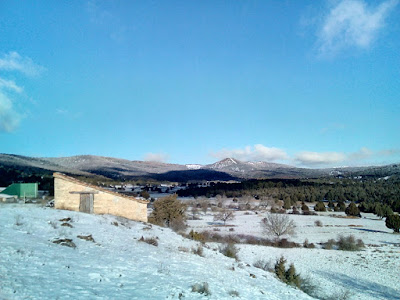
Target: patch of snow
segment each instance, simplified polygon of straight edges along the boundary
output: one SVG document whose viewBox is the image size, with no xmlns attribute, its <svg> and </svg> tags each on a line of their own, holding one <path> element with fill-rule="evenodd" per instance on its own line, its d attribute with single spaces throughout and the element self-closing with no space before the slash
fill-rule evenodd
<svg viewBox="0 0 400 300">
<path fill-rule="evenodd" d="M 197 170 L 202 168 L 202 165 L 194 164 L 186 164 L 186 167 L 190 170 Z"/>
</svg>

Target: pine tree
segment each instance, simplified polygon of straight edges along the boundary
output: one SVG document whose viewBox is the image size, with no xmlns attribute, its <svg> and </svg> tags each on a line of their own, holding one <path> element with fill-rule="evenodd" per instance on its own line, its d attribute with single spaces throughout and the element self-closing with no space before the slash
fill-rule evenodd
<svg viewBox="0 0 400 300">
<path fill-rule="evenodd" d="M 300 281 L 300 276 L 297 274 L 293 263 L 292 263 L 289 268 L 285 273 L 286 281 L 287 283 L 293 285 L 297 287 L 300 287 L 301 282 Z"/>
<path fill-rule="evenodd" d="M 304 212 L 308 212 L 309 211 L 309 207 L 305 204 L 304 203 L 301 207 L 302 211 Z"/>
<path fill-rule="evenodd" d="M 338 203 L 339 209 L 339 211 L 345 211 L 346 207 L 345 203 L 343 201 L 339 201 Z"/>
<path fill-rule="evenodd" d="M 359 208 L 358 208 L 354 202 L 351 202 L 350 204 L 345 210 L 346 215 L 351 216 L 356 216 L 361 217 Z"/>
<path fill-rule="evenodd" d="M 400 216 L 398 215 L 393 214 L 389 216 L 386 219 L 385 223 L 387 227 L 394 230 L 394 232 L 399 233 L 400 231 Z"/>
<path fill-rule="evenodd" d="M 326 208 L 323 202 L 321 201 L 320 201 L 315 205 L 314 210 L 317 211 L 326 211 Z"/>
<path fill-rule="evenodd" d="M 282 255 L 279 260 L 276 262 L 275 267 L 275 273 L 280 280 L 284 282 L 286 282 L 286 273 L 285 266 L 286 260 Z"/>
<path fill-rule="evenodd" d="M 154 202 L 154 206 L 153 211 L 149 217 L 149 222 L 158 225 L 167 227 L 171 227 L 175 229 L 182 228 L 185 224 L 186 217 L 185 215 L 186 209 L 186 205 L 177 199 L 177 195 L 176 194 L 168 196 L 159 199 Z"/>
</svg>

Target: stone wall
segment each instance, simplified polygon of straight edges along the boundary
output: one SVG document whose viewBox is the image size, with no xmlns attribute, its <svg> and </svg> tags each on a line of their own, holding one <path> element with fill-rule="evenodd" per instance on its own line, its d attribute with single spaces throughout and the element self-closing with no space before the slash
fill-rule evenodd
<svg viewBox="0 0 400 300">
<path fill-rule="evenodd" d="M 80 194 L 76 192 L 94 192 L 94 199 L 93 210 L 94 214 L 109 214 L 119 216 L 138 221 L 147 222 L 147 201 L 125 196 L 90 185 L 64 175 L 58 174 L 54 174 L 54 186 L 55 208 L 68 210 L 79 211 L 80 199 Z"/>
</svg>

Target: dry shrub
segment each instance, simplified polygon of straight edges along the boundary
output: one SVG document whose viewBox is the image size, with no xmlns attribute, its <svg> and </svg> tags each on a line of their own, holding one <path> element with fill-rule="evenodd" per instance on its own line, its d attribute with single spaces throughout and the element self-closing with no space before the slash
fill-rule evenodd
<svg viewBox="0 0 400 300">
<path fill-rule="evenodd" d="M 257 268 L 261 269 L 265 271 L 272 271 L 273 269 L 273 268 L 271 264 L 272 263 L 265 260 L 261 260 L 261 259 L 253 263 L 253 266 Z"/>
<path fill-rule="evenodd" d="M 91 234 L 86 236 L 80 235 L 79 235 L 76 237 L 87 241 L 95 242 L 95 241 L 92 236 Z"/>
<path fill-rule="evenodd" d="M 305 239 L 304 244 L 303 242 L 303 247 L 306 248 L 315 248 L 315 244 L 313 243 L 309 243 L 308 239 Z"/>
<path fill-rule="evenodd" d="M 72 248 L 76 248 L 76 246 L 74 242 L 73 243 L 72 239 L 56 239 L 58 240 L 54 240 L 53 243 L 58 244 L 64 246 L 70 247 Z"/>
<path fill-rule="evenodd" d="M 234 297 L 240 297 L 240 296 L 239 292 L 235 291 L 236 290 L 232 290 L 228 292 L 229 296 Z"/>
<path fill-rule="evenodd" d="M 336 246 L 338 250 L 349 251 L 358 251 L 365 247 L 364 242 L 360 239 L 356 240 L 354 236 L 353 235 L 345 236 L 340 235 L 336 241 L 333 239 L 329 239 L 328 242 L 327 242 L 323 244 L 323 248 L 329 250 L 334 248 Z"/>
<path fill-rule="evenodd" d="M 155 246 L 159 246 L 158 245 L 157 237 L 153 238 L 155 237 L 149 238 L 145 238 L 142 236 L 139 240 L 140 242 L 144 242 L 151 245 Z"/>
<path fill-rule="evenodd" d="M 204 294 L 205 296 L 209 296 L 211 295 L 211 291 L 209 289 L 208 283 L 206 282 L 202 282 L 204 283 L 197 283 L 193 285 L 192 286 L 192 292 L 201 293 L 199 294 Z"/>
<path fill-rule="evenodd" d="M 312 211 L 303 211 L 303 215 L 316 215 L 318 214 Z"/>
<path fill-rule="evenodd" d="M 201 233 L 191 230 L 189 234 L 189 238 L 193 240 L 198 241 L 202 243 L 206 242 L 205 241 L 205 237 L 203 233 Z"/>
<path fill-rule="evenodd" d="M 199 244 L 197 248 L 192 248 L 192 253 L 198 255 L 202 257 L 204 256 L 203 249 L 204 248 L 200 245 Z"/>
<path fill-rule="evenodd" d="M 364 247 L 364 244 L 361 239 L 360 239 L 356 241 L 353 235 L 350 235 L 346 237 L 344 236 L 339 236 L 338 240 L 337 241 L 337 245 L 339 250 L 350 251 L 357 251 Z"/>
<path fill-rule="evenodd" d="M 274 241 L 276 242 L 272 245 L 279 248 L 292 248 L 300 246 L 297 243 L 289 241 L 290 240 L 285 239 L 281 239 L 276 241 Z"/>
<path fill-rule="evenodd" d="M 231 244 L 247 244 L 256 245 L 277 247 L 286 248 L 301 247 L 302 245 L 287 240 L 287 239 L 276 240 L 271 240 L 266 238 L 262 238 L 251 235 L 241 234 L 236 234 L 222 235 L 216 232 L 209 231 L 197 232 L 191 231 L 186 237 L 205 243 L 205 242 L 226 243 Z"/>
<path fill-rule="evenodd" d="M 233 258 L 236 260 L 238 260 L 238 253 L 239 249 L 232 243 L 228 243 L 219 248 L 220 253 L 228 257 Z"/>
<path fill-rule="evenodd" d="M 334 239 L 330 239 L 325 243 L 323 244 L 323 248 L 329 250 L 334 249 L 332 248 L 336 245 L 336 241 Z"/>
<path fill-rule="evenodd" d="M 323 225 L 323 223 L 319 220 L 317 220 L 314 222 L 315 226 L 320 227 L 324 226 Z"/>
</svg>

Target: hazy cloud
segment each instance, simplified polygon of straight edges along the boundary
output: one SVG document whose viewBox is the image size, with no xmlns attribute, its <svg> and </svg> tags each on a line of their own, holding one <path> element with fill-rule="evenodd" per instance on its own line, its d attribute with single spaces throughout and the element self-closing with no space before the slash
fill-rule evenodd
<svg viewBox="0 0 400 300">
<path fill-rule="evenodd" d="M 14 111 L 13 106 L 12 100 L 8 98 L 6 94 L 4 94 L 0 89 L 0 132 L 11 132 L 17 128 L 19 124 L 21 119 L 21 115 Z"/>
<path fill-rule="evenodd" d="M 296 162 L 298 162 L 304 165 L 311 166 L 327 165 L 340 163 L 344 161 L 346 159 L 346 155 L 344 153 L 336 152 L 309 152 L 305 151 L 297 154 L 296 154 L 294 158 Z"/>
<path fill-rule="evenodd" d="M 170 156 L 164 153 L 147 153 L 146 155 L 145 153 L 144 159 L 145 161 L 160 162 L 164 162 L 164 163 L 168 161 Z"/>
<path fill-rule="evenodd" d="M 371 161 L 376 162 L 382 161 L 384 158 L 393 157 L 400 155 L 400 149 L 386 149 L 378 151 L 373 151 L 363 146 L 361 149 L 355 152 L 346 153 L 340 152 L 303 152 L 297 153 L 294 157 L 294 162 L 306 166 L 314 167 L 333 166 L 351 166 L 371 164 Z"/>
<path fill-rule="evenodd" d="M 15 92 L 20 93 L 23 91 L 23 88 L 18 86 L 13 80 L 8 80 L 0 78 L 0 89 L 6 89 L 11 90 Z"/>
<path fill-rule="evenodd" d="M 28 57 L 23 57 L 16 52 L 9 52 L 8 54 L 4 54 L 3 57 L 0 57 L 0 70 L 11 71 L 17 71 L 22 73 L 28 76 L 34 77 L 39 75 L 46 69 L 41 66 L 36 64 Z"/>
<path fill-rule="evenodd" d="M 16 83 L 15 81 L 6 79 L 0 76 L 0 132 L 12 132 L 17 128 L 22 118 L 21 114 L 15 111 L 14 107 L 17 99 L 17 96 L 23 92 L 23 88 Z M 16 52 L 9 52 L 8 54 L 4 54 L 0 59 L 0 71 L 5 72 L 19 72 L 27 76 L 34 77 L 40 75 L 45 69 L 45 68 L 36 64 L 29 57 L 23 57 Z"/>
<path fill-rule="evenodd" d="M 374 155 L 374 152 L 371 150 L 365 147 L 362 147 L 359 151 L 352 153 L 349 154 L 347 158 L 348 160 L 353 161 L 361 160 L 370 158 L 371 157 Z"/>
<path fill-rule="evenodd" d="M 391 0 L 385 1 L 375 7 L 368 7 L 364 0 L 343 0 L 333 7 L 324 19 L 321 27 L 318 33 L 318 38 L 319 50 L 321 55 L 333 55 L 343 49 L 351 47 L 364 48 L 368 48 L 377 36 L 380 29 L 382 29 L 385 23 L 385 20 L 389 13 L 397 4 L 399 0 Z"/>
<path fill-rule="evenodd" d="M 57 108 L 56 110 L 56 114 L 62 115 L 66 115 L 70 112 L 68 110 L 61 108 Z"/>
<path fill-rule="evenodd" d="M 288 158 L 288 157 L 285 151 L 281 149 L 272 147 L 267 147 L 261 144 L 257 144 L 252 147 L 248 146 L 241 149 L 223 149 L 217 152 L 211 154 L 211 156 L 215 157 L 219 159 L 223 159 L 229 157 L 244 161 L 270 161 L 283 160 Z"/>
<path fill-rule="evenodd" d="M 386 149 L 384 150 L 380 150 L 380 151 L 376 153 L 381 156 L 389 156 L 400 155 L 400 149 Z"/>
<path fill-rule="evenodd" d="M 113 14 L 108 10 L 103 8 L 104 2 L 100 2 L 100 4 L 95 0 L 91 0 L 87 2 L 87 11 L 89 15 L 90 21 L 98 26 L 113 40 L 117 42 L 121 42 L 125 40 L 127 32 L 127 28 L 121 24 L 120 19 Z"/>
</svg>

